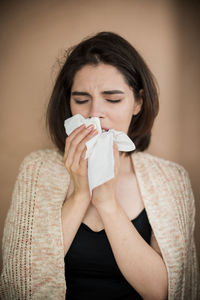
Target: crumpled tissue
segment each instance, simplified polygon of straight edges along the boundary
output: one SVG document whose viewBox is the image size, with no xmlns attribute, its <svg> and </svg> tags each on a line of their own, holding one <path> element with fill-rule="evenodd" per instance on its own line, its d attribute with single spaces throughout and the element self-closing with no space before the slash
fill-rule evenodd
<svg viewBox="0 0 200 300">
<path fill-rule="evenodd" d="M 95 130 L 97 128 L 98 134 L 85 143 L 87 148 L 85 158 L 86 160 L 88 157 L 88 178 L 90 193 L 92 196 L 92 190 L 96 187 L 114 178 L 114 163 L 113 142 L 115 142 L 117 146 L 119 151 L 127 152 L 132 151 L 136 149 L 135 145 L 129 137 L 123 132 L 112 129 L 105 131 L 101 129 L 100 119 L 98 117 L 94 117 L 85 119 L 81 114 L 77 114 L 69 118 L 64 121 L 64 125 L 66 133 L 69 136 L 75 129 L 83 124 L 87 127 L 93 123 Z"/>
</svg>

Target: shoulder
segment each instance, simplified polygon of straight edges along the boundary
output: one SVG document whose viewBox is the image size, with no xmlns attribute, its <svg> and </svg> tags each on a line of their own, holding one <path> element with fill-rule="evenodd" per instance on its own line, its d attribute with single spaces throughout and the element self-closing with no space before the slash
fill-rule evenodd
<svg viewBox="0 0 200 300">
<path fill-rule="evenodd" d="M 56 149 L 44 149 L 40 150 L 34 151 L 26 155 L 20 165 L 16 182 L 15 187 L 16 191 L 18 191 L 20 186 L 24 189 L 29 189 L 31 184 L 31 189 L 35 189 L 35 191 L 42 193 L 52 193 L 51 196 L 56 190 L 57 196 L 58 193 L 65 194 L 67 188 L 68 188 L 70 180 L 70 176 L 64 164 L 63 155 Z"/>
<path fill-rule="evenodd" d="M 34 166 L 37 164 L 49 164 L 54 163 L 59 165 L 63 165 L 63 158 L 59 151 L 56 149 L 40 149 L 42 150 L 33 151 L 26 155 L 20 165 L 20 171 L 28 166 Z"/>
<path fill-rule="evenodd" d="M 149 168 L 156 173 L 163 173 L 161 174 L 168 176 L 166 175 L 176 176 L 174 175 L 184 176 L 188 177 L 188 171 L 180 164 L 176 162 L 159 157 L 154 155 L 147 152 L 138 152 L 134 155 L 137 161 L 144 166 Z"/>
<path fill-rule="evenodd" d="M 191 183 L 188 171 L 180 164 L 151 154 L 147 152 L 136 152 L 133 156 L 133 160 L 139 177 L 144 179 L 141 180 L 146 184 L 150 181 L 154 186 L 162 192 L 164 187 L 169 190 L 175 195 L 177 192 L 177 194 L 187 198 L 188 195 L 192 193 Z"/>
<path fill-rule="evenodd" d="M 31 152 L 25 156 L 19 167 L 18 177 L 23 177 L 26 172 L 26 178 L 43 178 L 43 181 L 48 180 L 48 182 L 53 178 L 65 178 L 68 182 L 69 176 L 69 174 L 64 164 L 63 155 L 56 149 L 41 149 L 43 150 L 39 150 Z"/>
<path fill-rule="evenodd" d="M 55 161 L 60 162 L 64 159 L 63 158 L 60 152 L 56 149 L 41 149 L 39 150 L 38 150 L 31 152 L 24 157 L 22 164 L 26 164 L 25 165 L 33 163 L 37 161 Z"/>
<path fill-rule="evenodd" d="M 155 191 L 163 197 L 163 195 L 170 195 L 171 199 L 177 202 L 177 206 L 181 206 L 184 204 L 187 209 L 193 213 L 195 209 L 195 205 L 193 192 L 191 183 L 188 171 L 181 165 L 173 161 L 168 160 L 151 154 L 146 152 L 137 152 L 134 157 L 134 162 L 136 162 L 136 165 L 141 182 L 143 182 L 143 186 L 153 186 Z"/>
</svg>

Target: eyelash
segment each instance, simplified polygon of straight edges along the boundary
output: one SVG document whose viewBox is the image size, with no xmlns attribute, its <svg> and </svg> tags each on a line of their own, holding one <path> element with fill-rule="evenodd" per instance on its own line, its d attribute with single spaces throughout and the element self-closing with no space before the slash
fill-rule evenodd
<svg viewBox="0 0 200 300">
<path fill-rule="evenodd" d="M 75 102 L 78 104 L 83 104 L 89 101 L 87 100 L 80 101 L 75 99 Z M 113 100 L 105 99 L 109 102 L 114 103 L 118 103 L 122 100 L 118 99 L 120 100 Z"/>
</svg>

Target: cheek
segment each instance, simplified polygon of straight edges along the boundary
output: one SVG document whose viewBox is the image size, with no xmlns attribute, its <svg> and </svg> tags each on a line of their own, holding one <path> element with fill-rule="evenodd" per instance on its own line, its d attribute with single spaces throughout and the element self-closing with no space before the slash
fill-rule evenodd
<svg viewBox="0 0 200 300">
<path fill-rule="evenodd" d="M 123 123 L 127 123 L 127 122 L 131 117 L 132 119 L 132 111 L 130 107 L 125 107 L 121 106 L 116 109 L 114 109 L 110 111 L 110 115 L 112 115 L 114 119 L 120 120 Z"/>
<path fill-rule="evenodd" d="M 72 114 L 72 115 L 79 114 L 80 114 L 85 117 L 85 115 L 87 115 L 86 109 L 85 105 L 78 105 L 70 102 L 70 106 Z"/>
<path fill-rule="evenodd" d="M 123 108 L 121 107 L 120 109 L 114 110 L 110 112 L 110 118 L 112 121 L 112 123 L 116 125 L 116 130 L 121 130 L 127 133 L 132 117 L 132 112 L 130 108 Z"/>
<path fill-rule="evenodd" d="M 71 108 L 72 115 L 79 114 L 80 113 L 80 109 L 75 106 L 72 105 Z"/>
</svg>

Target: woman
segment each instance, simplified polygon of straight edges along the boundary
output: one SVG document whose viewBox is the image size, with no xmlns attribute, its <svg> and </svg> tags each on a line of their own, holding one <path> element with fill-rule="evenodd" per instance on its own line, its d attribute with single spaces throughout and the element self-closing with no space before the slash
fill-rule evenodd
<svg viewBox="0 0 200 300">
<path fill-rule="evenodd" d="M 21 165 L 13 193 L 12 202 L 6 219 L 3 238 L 3 271 L 1 277 L 1 294 L 4 299 L 77 299 L 172 299 L 198 299 L 199 293 L 198 281 L 199 277 L 194 237 L 194 220 L 195 210 L 194 199 L 187 171 L 180 165 L 143 152 L 149 147 L 152 127 L 158 111 L 158 98 L 153 76 L 138 52 L 123 38 L 113 32 L 101 32 L 85 40 L 69 50 L 64 64 L 58 76 L 52 93 L 47 112 L 47 121 L 52 139 L 56 145 L 56 149 L 39 150 L 28 155 Z M 85 118 L 99 117 L 102 130 L 114 129 L 126 133 L 135 144 L 137 150 L 130 152 L 119 152 L 115 143 L 113 148 L 115 165 L 115 173 L 114 178 L 95 188 L 90 196 L 88 181 L 88 162 L 85 158 L 86 142 L 92 139 L 98 132 L 94 129 L 83 126 L 76 128 L 66 139 L 64 120 L 80 113 Z"/>
</svg>

